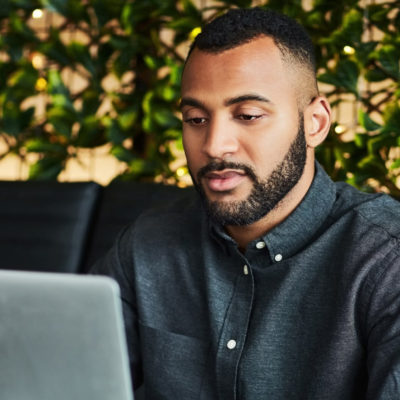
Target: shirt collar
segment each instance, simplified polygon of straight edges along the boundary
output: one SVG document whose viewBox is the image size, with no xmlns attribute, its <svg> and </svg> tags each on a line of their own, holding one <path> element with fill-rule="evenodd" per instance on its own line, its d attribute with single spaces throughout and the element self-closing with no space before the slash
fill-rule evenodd
<svg viewBox="0 0 400 400">
<path fill-rule="evenodd" d="M 330 213 L 336 198 L 336 188 L 334 183 L 329 177 L 320 165 L 316 163 L 315 175 L 311 186 L 306 195 L 296 209 L 281 223 L 265 235 L 262 239 L 266 244 L 272 260 L 277 261 L 290 257 L 298 252 L 308 244 L 317 233 Z M 257 246 L 258 241 L 254 241 L 249 246 Z"/>
<path fill-rule="evenodd" d="M 261 238 L 255 240 L 248 245 L 248 250 L 256 250 L 260 248 L 260 242 L 264 242 L 269 252 L 272 262 L 278 262 L 295 254 L 308 244 L 316 234 L 323 223 L 329 215 L 336 198 L 336 190 L 335 185 L 320 165 L 316 163 L 315 175 L 311 186 L 306 195 L 296 209 L 281 223 L 274 228 Z M 210 221 L 211 225 L 211 231 L 215 233 L 218 239 L 233 245 L 234 241 L 225 231 L 221 226 L 215 224 Z"/>
</svg>

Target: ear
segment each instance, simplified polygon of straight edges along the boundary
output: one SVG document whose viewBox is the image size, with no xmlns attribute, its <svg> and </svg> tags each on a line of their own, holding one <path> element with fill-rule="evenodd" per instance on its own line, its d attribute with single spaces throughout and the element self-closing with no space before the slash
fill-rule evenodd
<svg viewBox="0 0 400 400">
<path fill-rule="evenodd" d="M 322 96 L 317 96 L 311 103 L 305 107 L 304 116 L 304 127 L 307 145 L 311 148 L 315 148 L 316 147 L 323 142 L 329 132 L 330 127 L 331 123 L 331 109 L 329 103 L 326 98 Z"/>
</svg>

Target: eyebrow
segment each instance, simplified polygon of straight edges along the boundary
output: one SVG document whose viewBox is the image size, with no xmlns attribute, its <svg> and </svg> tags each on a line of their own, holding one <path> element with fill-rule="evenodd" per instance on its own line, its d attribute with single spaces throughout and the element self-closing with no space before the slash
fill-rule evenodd
<svg viewBox="0 0 400 400">
<path fill-rule="evenodd" d="M 179 108 L 182 110 L 183 107 L 187 106 L 191 106 L 205 110 L 206 110 L 206 108 L 204 104 L 202 102 L 190 97 L 185 97 L 187 98 L 182 98 L 179 105 Z"/>
<path fill-rule="evenodd" d="M 255 94 L 246 94 L 239 96 L 229 99 L 228 99 L 223 103 L 227 106 L 233 105 L 236 104 L 247 101 L 255 101 L 260 102 L 271 103 L 272 102 L 268 99 L 262 96 Z"/>
<path fill-rule="evenodd" d="M 272 104 L 272 103 L 269 99 L 257 94 L 245 94 L 239 96 L 228 99 L 224 101 L 224 106 L 229 106 L 243 102 L 250 101 L 254 101 L 267 103 Z M 179 106 L 181 110 L 184 106 L 191 106 L 205 110 L 207 109 L 204 103 L 196 99 L 189 97 L 185 97 L 187 98 L 182 98 Z"/>
</svg>

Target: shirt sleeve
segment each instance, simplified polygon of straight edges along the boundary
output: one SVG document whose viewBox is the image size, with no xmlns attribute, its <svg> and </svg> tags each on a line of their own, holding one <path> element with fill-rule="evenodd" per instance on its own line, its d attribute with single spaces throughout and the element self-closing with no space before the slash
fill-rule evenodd
<svg viewBox="0 0 400 400">
<path fill-rule="evenodd" d="M 138 321 L 134 281 L 134 269 L 132 252 L 133 250 L 133 226 L 125 228 L 118 236 L 113 246 L 105 257 L 96 262 L 89 272 L 92 274 L 106 275 L 116 280 L 119 285 L 120 289 L 124 321 L 130 365 L 133 386 L 135 390 L 141 386 L 143 382 L 143 375 L 141 365 L 141 356 L 140 351 Z"/>
<path fill-rule="evenodd" d="M 385 258 L 384 263 L 380 267 L 381 270 L 375 280 L 375 284 L 371 284 L 369 289 L 370 295 L 370 299 L 367 314 L 367 355 L 368 381 L 367 400 L 389 400 L 400 399 L 400 258 L 397 250 Z"/>
</svg>

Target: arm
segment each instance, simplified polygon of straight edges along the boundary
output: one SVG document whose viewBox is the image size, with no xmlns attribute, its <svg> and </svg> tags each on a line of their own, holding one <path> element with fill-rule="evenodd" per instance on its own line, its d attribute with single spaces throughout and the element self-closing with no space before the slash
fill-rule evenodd
<svg viewBox="0 0 400 400">
<path fill-rule="evenodd" d="M 389 400 L 400 399 L 400 256 L 396 252 L 385 258 L 385 262 L 386 266 L 382 266 L 379 274 L 374 278 L 375 283 L 367 285 L 370 293 L 370 299 L 367 312 L 367 361 L 369 381 L 366 399 L 371 400 Z"/>
<path fill-rule="evenodd" d="M 119 235 L 114 245 L 104 258 L 100 259 L 91 269 L 89 273 L 93 274 L 106 275 L 116 280 L 120 287 L 123 313 L 127 342 L 133 386 L 136 390 L 143 383 L 143 377 L 141 363 L 140 347 L 138 331 L 138 322 L 134 284 L 134 269 L 132 253 L 133 248 L 132 239 L 132 228 L 125 228 Z"/>
</svg>

